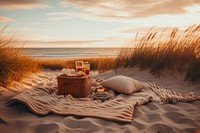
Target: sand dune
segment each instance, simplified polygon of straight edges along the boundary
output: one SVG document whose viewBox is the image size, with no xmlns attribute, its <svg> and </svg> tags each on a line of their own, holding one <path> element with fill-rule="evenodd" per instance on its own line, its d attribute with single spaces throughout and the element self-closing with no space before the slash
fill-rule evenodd
<svg viewBox="0 0 200 133">
<path fill-rule="evenodd" d="M 25 106 L 19 103 L 8 107 L 3 104 L 10 99 L 14 95 L 27 89 L 31 89 L 35 87 L 46 87 L 50 86 L 57 87 L 56 77 L 61 73 L 58 71 L 44 71 L 39 74 L 32 75 L 23 80 L 21 83 L 14 82 L 12 86 L 7 89 L 3 88 L 0 88 L 0 131 L 3 131 L 7 133 L 11 132 L 28 132 L 32 133 L 36 132 L 40 133 L 59 132 L 68 132 L 72 133 L 83 132 L 96 132 L 94 133 L 109 132 L 143 132 L 154 133 L 161 132 L 159 133 L 182 132 L 195 133 L 196 131 L 200 131 L 200 101 L 197 101 L 189 103 L 185 103 L 179 102 L 175 104 L 163 104 L 163 105 L 152 102 L 140 106 L 136 106 L 135 111 L 133 115 L 134 118 L 131 124 L 127 124 L 115 122 L 108 121 L 89 117 L 59 116 L 51 114 L 47 116 L 42 117 L 35 115 Z M 136 69 L 119 69 L 117 74 L 121 74 L 132 77 L 139 80 L 147 82 L 155 82 L 160 85 L 173 90 L 180 92 L 192 93 L 196 94 L 200 94 L 200 84 L 196 84 L 194 85 L 185 81 L 179 74 L 172 74 L 163 73 L 162 78 L 155 77 L 151 75 L 146 71 L 140 71 Z M 93 76 L 98 77 L 105 79 L 114 75 L 117 75 L 112 71 L 111 71 L 98 75 Z"/>
</svg>

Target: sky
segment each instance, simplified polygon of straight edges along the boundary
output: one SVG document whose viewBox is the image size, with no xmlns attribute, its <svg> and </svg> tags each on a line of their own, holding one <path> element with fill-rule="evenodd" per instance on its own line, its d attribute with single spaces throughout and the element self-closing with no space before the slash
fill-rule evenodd
<svg viewBox="0 0 200 133">
<path fill-rule="evenodd" d="M 54 47 L 52 48 L 61 47 L 121 47 L 128 41 L 134 38 L 137 32 L 140 33 L 146 32 L 151 28 L 155 26 L 158 29 L 180 27 L 180 29 L 184 29 L 195 24 L 200 24 L 200 0 L 0 0 L 0 28 L 2 29 L 6 26 L 5 34 L 10 35 L 14 34 L 16 39 L 23 43 L 23 47 L 29 47 L 33 48 L 40 47 Z M 18 46 L 21 47 L 20 43 Z"/>
</svg>

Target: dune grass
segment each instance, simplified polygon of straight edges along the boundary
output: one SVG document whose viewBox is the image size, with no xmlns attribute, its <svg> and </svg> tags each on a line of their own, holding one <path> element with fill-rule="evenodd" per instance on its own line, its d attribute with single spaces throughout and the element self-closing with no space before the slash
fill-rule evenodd
<svg viewBox="0 0 200 133">
<path fill-rule="evenodd" d="M 93 70 L 98 70 L 100 73 L 105 71 L 110 70 L 115 68 L 115 58 L 85 58 L 83 59 L 70 59 L 66 60 L 60 59 L 61 60 L 57 59 L 58 60 L 52 59 L 37 59 L 38 67 L 42 69 L 59 70 L 61 70 L 63 68 L 75 68 L 75 61 L 79 60 L 86 61 L 90 63 L 90 69 Z"/>
<path fill-rule="evenodd" d="M 88 61 L 91 66 L 91 70 L 97 70 L 101 72 L 114 69 L 121 67 L 132 67 L 136 66 L 142 69 L 150 69 L 150 72 L 154 75 L 160 76 L 161 72 L 166 70 L 170 72 L 178 71 L 181 72 L 185 72 L 185 79 L 195 82 L 200 81 L 200 25 L 194 25 L 182 32 L 175 28 L 166 36 L 165 30 L 160 33 L 151 31 L 152 29 L 141 38 L 136 37 L 134 43 L 129 44 L 123 47 L 118 57 L 116 58 L 95 58 L 81 59 L 79 60 Z M 15 39 L 12 37 L 8 37 L 3 35 L 4 28 L 0 34 L 0 86 L 6 86 L 13 81 L 18 81 L 28 74 L 33 72 L 37 72 L 43 69 L 60 70 L 63 68 L 75 68 L 74 62 L 79 59 L 67 60 L 49 60 L 35 59 L 30 57 L 24 56 L 23 52 L 18 49 L 14 48 L 15 43 Z"/>
<path fill-rule="evenodd" d="M 58 70 L 60 70 L 64 68 L 75 68 L 75 61 L 81 59 L 76 59 L 66 60 L 59 59 L 55 60 L 56 59 L 35 59 L 30 57 L 24 56 L 23 52 L 18 49 L 16 49 L 11 46 L 6 44 L 7 45 L 0 45 L 0 86 L 4 86 L 5 87 L 11 83 L 13 81 L 19 81 L 25 76 L 34 72 L 37 72 L 43 69 Z M 81 60 L 89 62 L 91 70 L 97 70 L 101 73 L 105 71 L 110 70 L 115 68 L 115 58 L 89 58 L 87 59 L 82 59 Z"/>
<path fill-rule="evenodd" d="M 15 41 L 13 37 L 7 37 L 3 35 L 3 30 L 0 35 L 0 86 L 4 86 L 4 87 L 13 81 L 18 81 L 26 75 L 31 72 L 35 72 L 38 71 L 38 67 L 36 62 L 32 59 L 22 55 L 24 54 L 18 49 L 13 48 L 15 43 Z"/>
<path fill-rule="evenodd" d="M 57 59 L 56 60 L 52 59 L 51 60 L 45 59 L 47 60 L 41 59 L 33 59 L 35 58 L 25 56 L 22 50 L 14 47 L 16 46 L 14 45 L 19 44 L 15 41 L 14 37 L 9 37 L 3 34 L 3 33 L 5 29 L 1 29 L 3 30 L 0 33 L 0 86 L 4 86 L 5 87 L 9 85 L 12 81 L 19 81 L 24 77 L 29 74 L 37 72 L 41 70 L 42 69 L 61 70 L 63 68 L 75 68 L 75 61 L 80 59 L 67 60 Z M 113 58 L 90 58 L 88 59 L 81 59 L 81 60 L 89 62 L 91 66 L 91 70 L 99 70 L 99 72 L 103 72 L 109 70 L 114 69 L 115 65 L 114 66 L 115 59 Z"/>
<path fill-rule="evenodd" d="M 175 72 L 173 71 L 185 72 L 185 79 L 195 82 L 200 80 L 200 25 L 193 25 L 184 31 L 180 31 L 178 27 L 173 29 L 171 32 L 166 32 L 165 28 L 161 33 L 153 31 L 153 28 L 140 38 L 136 36 L 136 37 L 133 43 L 127 45 L 122 48 L 120 53 L 116 60 L 116 68 L 121 67 L 132 67 L 136 66 L 142 69 L 148 68 L 153 75 L 160 76 L 161 71 Z"/>
</svg>

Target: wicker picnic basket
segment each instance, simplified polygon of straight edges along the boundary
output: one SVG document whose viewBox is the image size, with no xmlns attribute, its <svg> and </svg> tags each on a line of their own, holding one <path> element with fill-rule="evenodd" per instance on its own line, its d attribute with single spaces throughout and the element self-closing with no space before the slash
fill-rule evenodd
<svg viewBox="0 0 200 133">
<path fill-rule="evenodd" d="M 73 97 L 80 98 L 88 96 L 89 93 L 91 89 L 91 81 L 92 79 L 90 75 L 82 76 L 81 77 L 73 76 L 72 76 L 61 75 L 57 77 L 58 85 L 58 95 L 66 95 L 71 94 Z"/>
</svg>

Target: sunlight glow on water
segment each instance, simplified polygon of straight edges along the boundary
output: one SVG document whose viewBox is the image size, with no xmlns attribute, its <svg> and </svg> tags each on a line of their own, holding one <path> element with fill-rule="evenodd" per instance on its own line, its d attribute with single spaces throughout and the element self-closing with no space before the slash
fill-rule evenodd
<svg viewBox="0 0 200 133">
<path fill-rule="evenodd" d="M 21 50 L 23 50 L 25 55 L 30 56 L 36 58 L 53 59 L 57 59 L 75 58 L 88 58 L 105 57 L 116 57 L 120 51 L 120 48 L 24 48 Z"/>
</svg>

